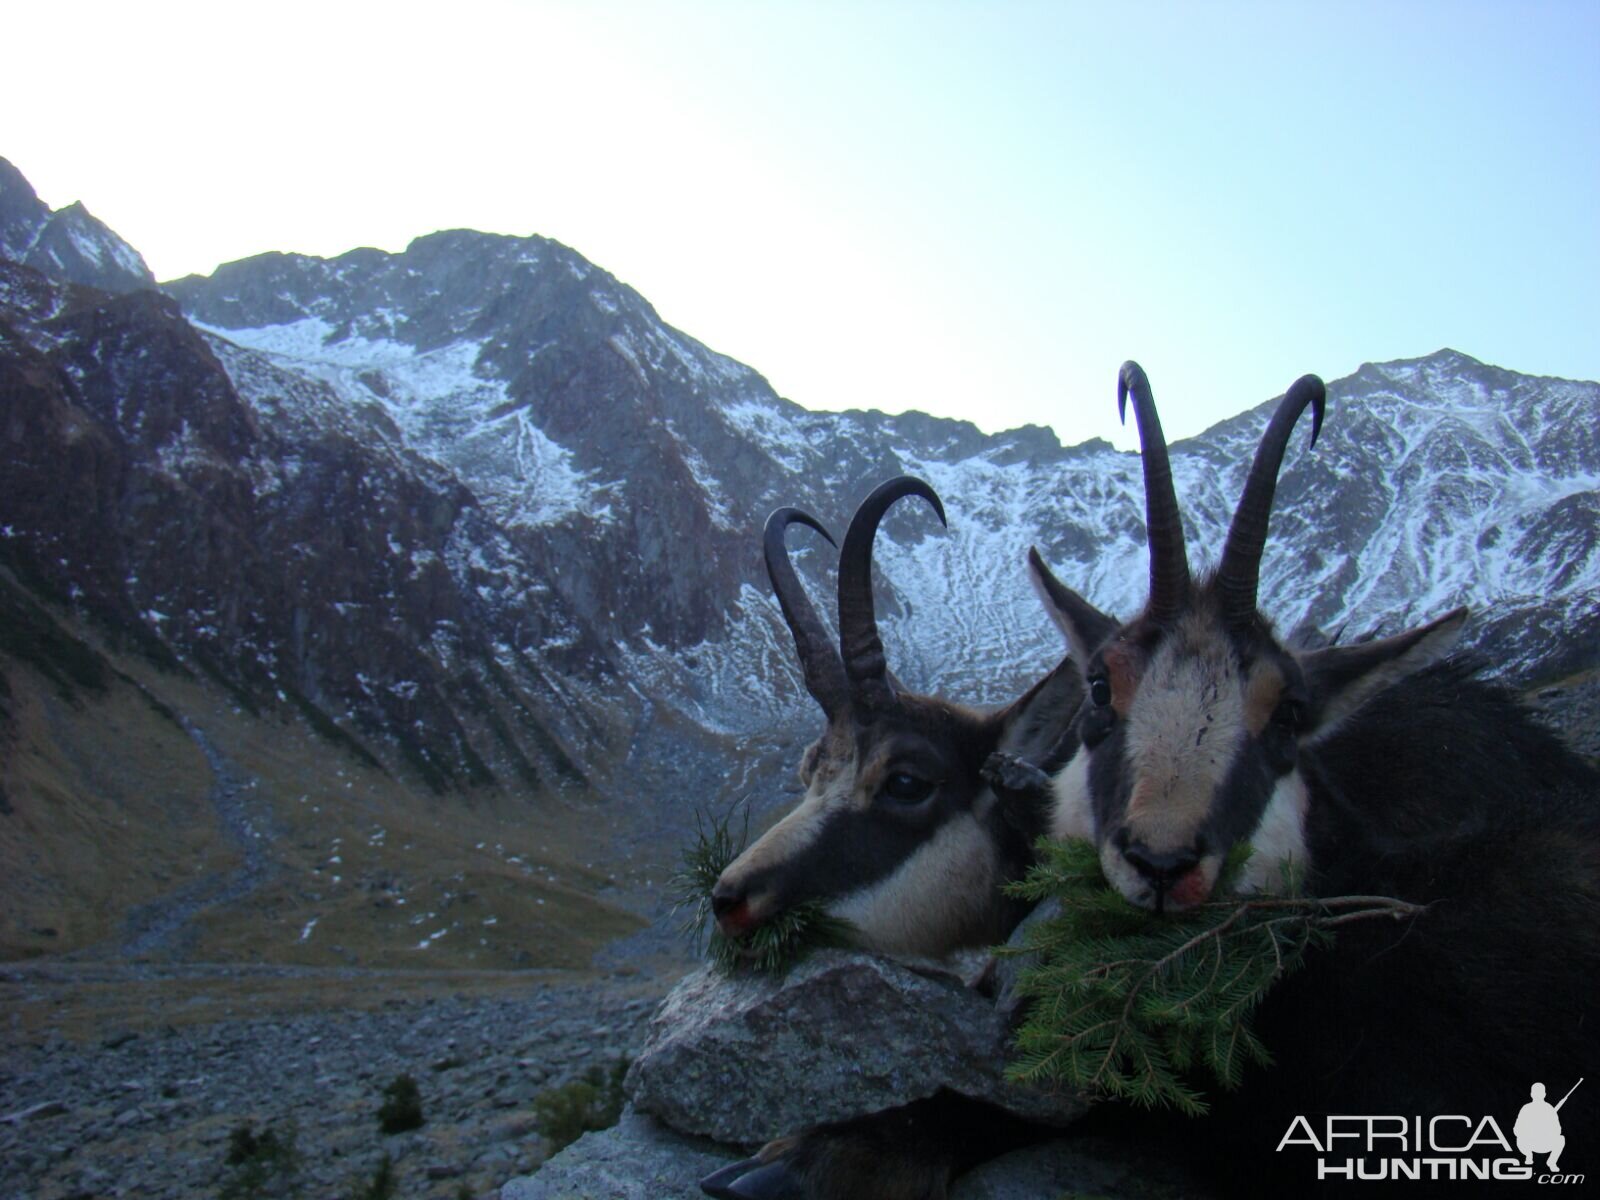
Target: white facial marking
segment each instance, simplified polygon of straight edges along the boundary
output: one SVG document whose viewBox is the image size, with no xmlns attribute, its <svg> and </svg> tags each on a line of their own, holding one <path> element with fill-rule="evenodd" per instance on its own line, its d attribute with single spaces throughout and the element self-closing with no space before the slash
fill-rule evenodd
<svg viewBox="0 0 1600 1200">
<path fill-rule="evenodd" d="M 1158 851 L 1174 850 L 1191 845 L 1244 739 L 1243 691 L 1233 655 L 1225 640 L 1193 619 L 1161 644 L 1141 679 L 1127 716 L 1126 765 L 1134 782 L 1126 817 L 1131 839 Z"/>
<path fill-rule="evenodd" d="M 1056 801 L 1049 835 L 1056 839 L 1082 838 L 1091 840 L 1094 835 L 1094 819 L 1088 784 L 1089 764 L 1089 751 L 1080 749 L 1067 766 L 1054 777 L 1051 787 Z"/>
<path fill-rule="evenodd" d="M 893 954 L 941 956 L 962 946 L 982 944 L 999 936 L 993 920 L 999 876 L 993 841 L 974 817 L 965 815 L 947 822 L 889 876 L 829 903 L 829 912 L 854 924 L 859 931 L 858 944 L 866 949 Z"/>
<path fill-rule="evenodd" d="M 1250 840 L 1254 851 L 1240 879 L 1241 890 L 1272 893 L 1283 890 L 1285 864 L 1306 864 L 1308 860 L 1305 825 L 1309 804 L 1309 795 L 1305 784 L 1296 769 L 1279 780 L 1260 822 Z"/>
<path fill-rule="evenodd" d="M 1149 883 L 1123 855 L 1118 849 L 1108 842 L 1100 847 L 1099 856 L 1102 871 L 1107 881 L 1129 901 L 1140 906 L 1154 908 L 1154 890 Z"/>
</svg>

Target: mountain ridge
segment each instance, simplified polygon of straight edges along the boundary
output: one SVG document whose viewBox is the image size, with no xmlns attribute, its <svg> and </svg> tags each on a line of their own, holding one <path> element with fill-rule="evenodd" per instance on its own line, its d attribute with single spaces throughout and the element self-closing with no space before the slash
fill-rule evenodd
<svg viewBox="0 0 1600 1200">
<path fill-rule="evenodd" d="M 0 259 L 11 259 L 71 282 L 97 287 L 114 293 L 156 287 L 156 281 L 140 254 L 89 212 L 80 201 L 53 211 L 40 199 L 22 173 L 6 159 L 0 157 Z"/>
</svg>

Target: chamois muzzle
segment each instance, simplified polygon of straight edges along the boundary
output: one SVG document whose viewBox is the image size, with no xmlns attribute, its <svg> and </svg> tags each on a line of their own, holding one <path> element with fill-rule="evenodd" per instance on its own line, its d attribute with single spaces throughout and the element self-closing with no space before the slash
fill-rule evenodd
<svg viewBox="0 0 1600 1200">
<path fill-rule="evenodd" d="M 758 923 L 750 909 L 745 887 L 741 884 L 731 884 L 724 878 L 719 880 L 712 892 L 711 900 L 713 915 L 723 934 L 733 940 L 739 940 Z"/>
<path fill-rule="evenodd" d="M 1161 912 L 1169 898 L 1179 905 L 1186 907 L 1203 900 L 1208 889 L 1203 873 L 1197 871 L 1201 858 L 1198 852 L 1190 849 L 1162 852 L 1155 851 L 1141 843 L 1133 843 L 1122 849 L 1123 856 L 1139 873 L 1154 891 L 1156 911 Z"/>
</svg>

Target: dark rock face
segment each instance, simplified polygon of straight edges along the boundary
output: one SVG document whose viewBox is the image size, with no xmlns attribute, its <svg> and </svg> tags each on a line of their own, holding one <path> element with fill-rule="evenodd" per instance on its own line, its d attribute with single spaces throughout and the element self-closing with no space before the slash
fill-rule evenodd
<svg viewBox="0 0 1600 1200">
<path fill-rule="evenodd" d="M 223 332 L 294 326 L 313 334 L 307 358 L 335 346 L 371 362 L 346 391 L 390 410 L 409 445 L 444 461 L 462 475 L 562 596 L 586 616 L 601 643 L 634 638 L 641 632 L 672 648 L 725 637 L 741 586 L 758 580 L 751 532 L 779 502 L 820 500 L 818 482 L 780 464 L 724 419 L 723 412 L 745 400 L 781 406 L 761 377 L 665 327 L 642 298 L 558 243 L 456 231 L 419 238 L 400 256 L 360 250 L 330 261 L 274 254 L 227 266 L 208 279 L 183 279 L 167 288 L 193 317 Z M 541 490 L 536 467 L 515 446 L 531 437 L 558 456 L 584 494 L 580 504 L 564 509 L 554 482 Z M 420 396 L 407 376 L 417 359 L 458 348 L 455 377 L 433 381 L 446 395 Z M 275 342 L 243 332 L 239 343 L 272 348 Z M 853 494 L 823 504 L 834 520 Z"/>
<path fill-rule="evenodd" d="M 483 637 L 475 575 L 495 569 L 491 531 L 468 492 L 358 422 L 310 423 L 291 441 L 240 396 L 207 339 L 183 318 L 175 302 L 151 291 L 120 297 L 54 284 L 26 268 L 0 262 L 0 440 L 7 462 L 7 485 L 0 497 L 0 560 L 44 593 L 84 607 L 134 644 L 224 680 L 246 706 L 298 710 L 333 736 L 348 713 L 353 733 L 440 786 L 488 782 L 488 754 L 500 769 L 551 784 L 580 776 L 575 761 L 539 715 L 550 703 L 523 697 L 552 690 L 538 661 L 512 661 L 499 671 Z M 481 559 L 454 573 L 447 563 L 461 541 L 486 544 Z M 524 622 L 537 637 L 541 614 L 534 610 Z"/>
<path fill-rule="evenodd" d="M 53 212 L 37 198 L 30 184 L 11 163 L 0 157 L 0 257 L 27 265 L 53 277 L 114 292 L 154 289 L 157 283 L 139 253 L 92 215 L 80 202 Z"/>
</svg>

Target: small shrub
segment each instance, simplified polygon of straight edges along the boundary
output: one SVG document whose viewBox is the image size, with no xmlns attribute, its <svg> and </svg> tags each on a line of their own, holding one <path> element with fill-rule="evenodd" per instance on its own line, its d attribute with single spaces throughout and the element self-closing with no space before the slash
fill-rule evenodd
<svg viewBox="0 0 1600 1200">
<path fill-rule="evenodd" d="M 395 1172 L 392 1157 L 385 1152 L 370 1179 L 356 1184 L 351 1195 L 351 1200 L 392 1200 L 398 1187 L 398 1179 Z"/>
<path fill-rule="evenodd" d="M 533 1108 L 539 1131 L 553 1155 L 586 1133 L 609 1128 L 619 1120 L 623 1103 L 622 1081 L 627 1069 L 626 1061 L 617 1061 L 608 1073 L 598 1065 L 590 1067 L 583 1078 L 544 1091 L 533 1100 Z"/>
<path fill-rule="evenodd" d="M 424 1123 L 419 1087 L 415 1079 L 407 1073 L 396 1077 L 384 1089 L 384 1100 L 378 1112 L 378 1119 L 383 1132 L 390 1135 L 418 1128 Z"/>
<path fill-rule="evenodd" d="M 289 1194 L 299 1169 L 299 1158 L 295 1143 L 296 1132 L 292 1124 L 280 1129 L 269 1127 L 258 1134 L 250 1123 L 244 1123 L 231 1130 L 225 1162 L 229 1172 L 219 1192 L 222 1200 L 251 1200 L 263 1196 Z"/>
</svg>

